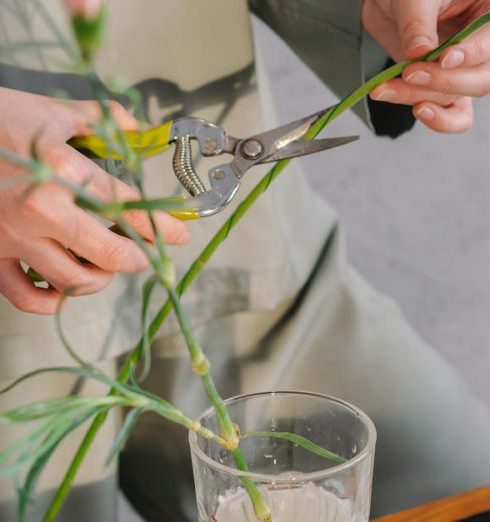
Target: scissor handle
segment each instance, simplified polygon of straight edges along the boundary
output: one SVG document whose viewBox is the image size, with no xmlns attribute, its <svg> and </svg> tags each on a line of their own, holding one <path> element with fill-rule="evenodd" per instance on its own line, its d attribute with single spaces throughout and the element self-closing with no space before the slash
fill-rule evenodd
<svg viewBox="0 0 490 522">
<path fill-rule="evenodd" d="M 222 210 L 233 198 L 240 184 L 237 166 L 231 163 L 211 168 L 208 172 L 210 190 L 206 189 L 194 168 L 192 161 L 191 140 L 197 140 L 200 152 L 204 156 L 216 156 L 223 153 L 233 154 L 235 147 L 239 140 L 228 135 L 220 125 L 198 118 L 183 117 L 143 131 L 123 131 L 115 133 L 108 139 L 97 135 L 75 136 L 67 143 L 89 157 L 103 159 L 122 160 L 126 159 L 123 147 L 128 146 L 143 159 L 164 151 L 171 143 L 175 143 L 173 162 L 174 173 L 181 184 L 190 194 L 191 198 L 183 198 L 181 207 L 169 213 L 182 220 L 195 219 L 214 214 Z"/>
<path fill-rule="evenodd" d="M 164 151 L 169 145 L 169 141 L 173 124 L 173 119 L 163 124 L 143 131 L 121 131 L 121 135 L 124 137 L 127 144 L 132 150 L 143 158 L 149 157 Z M 124 159 L 119 148 L 123 146 L 118 132 L 110 138 L 115 142 L 112 146 L 108 141 L 98 135 L 76 136 L 69 140 L 68 144 L 88 156 L 103 159 L 107 159 L 120 160 Z"/>
</svg>

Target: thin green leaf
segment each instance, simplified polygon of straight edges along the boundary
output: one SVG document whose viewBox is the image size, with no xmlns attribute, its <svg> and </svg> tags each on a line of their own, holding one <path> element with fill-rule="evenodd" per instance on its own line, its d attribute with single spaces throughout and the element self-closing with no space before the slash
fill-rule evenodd
<svg viewBox="0 0 490 522">
<path fill-rule="evenodd" d="M 66 396 L 68 397 L 55 398 L 29 403 L 0 414 L 0 422 L 11 423 L 27 422 L 40 419 L 52 415 L 62 415 L 67 410 L 87 407 L 96 404 L 100 406 L 114 406 L 126 403 L 124 397 L 118 396 L 97 396 L 93 397 L 89 396 Z"/>
<path fill-rule="evenodd" d="M 20 439 L 17 440 L 1 452 L 1 461 L 9 459 L 15 455 L 15 460 L 13 465 L 0 467 L 0 477 L 19 474 L 22 469 L 31 466 L 36 459 L 38 455 L 42 454 L 51 443 L 53 433 L 58 433 L 59 427 L 82 413 L 78 408 L 58 416 L 50 417 L 43 423 Z"/>
<path fill-rule="evenodd" d="M 127 415 L 121 429 L 118 434 L 109 452 L 105 463 L 107 467 L 120 452 L 123 448 L 140 415 L 145 412 L 145 408 L 135 408 L 130 411 Z"/>
<path fill-rule="evenodd" d="M 47 373 L 66 373 L 92 379 L 107 385 L 115 389 L 124 395 L 137 399 L 139 394 L 135 393 L 134 389 L 127 385 L 109 377 L 95 368 L 93 367 L 83 366 L 85 367 L 51 367 L 39 369 L 25 374 L 17 379 L 11 384 L 0 391 L 0 394 L 7 392 L 23 382 L 35 376 Z"/>
<path fill-rule="evenodd" d="M 151 341 L 148 329 L 150 318 L 150 306 L 152 293 L 159 282 L 157 276 L 153 275 L 148 278 L 143 287 L 142 308 L 142 315 L 141 319 L 142 323 L 143 339 L 143 349 L 142 353 L 143 363 L 143 368 L 138 380 L 144 380 L 148 374 L 151 366 Z"/>
<path fill-rule="evenodd" d="M 143 210 L 152 211 L 156 210 L 175 211 L 181 210 L 186 202 L 182 197 L 175 196 L 176 197 L 159 198 L 155 199 L 137 200 L 121 202 L 123 210 Z"/>
<path fill-rule="evenodd" d="M 82 406 L 93 399 L 91 398 L 87 399 L 78 397 L 63 397 L 61 398 L 50 399 L 26 404 L 16 408 L 0 414 L 0 422 L 11 423 L 26 422 L 39 419 L 47 416 L 59 414 L 61 408 L 70 407 L 77 407 Z"/>
<path fill-rule="evenodd" d="M 80 192 L 75 199 L 75 204 L 82 208 L 98 213 L 102 213 L 107 209 L 107 205 L 102 202 L 101 201 Z"/>
<path fill-rule="evenodd" d="M 49 419 L 43 423 L 40 423 L 36 428 L 23 436 L 17 439 L 10 445 L 0 452 L 0 463 L 7 461 L 23 448 L 25 455 L 29 455 L 29 459 L 22 457 L 22 456 L 16 459 L 16 463 L 20 463 L 24 467 L 26 460 L 32 460 L 33 451 L 30 450 L 38 443 L 38 439 L 44 436 L 49 432 L 50 432 L 53 426 L 52 419 Z M 0 470 L 0 477 L 2 476 L 11 474 L 10 468 L 2 467 Z"/>
<path fill-rule="evenodd" d="M 55 317 L 55 323 L 56 331 L 65 349 L 72 359 L 82 367 L 90 367 L 89 363 L 83 360 L 75 351 L 72 347 L 65 334 L 62 326 L 61 317 L 62 307 L 67 298 L 74 294 L 77 288 L 78 287 L 71 287 L 64 290 L 58 302 Z"/>
<path fill-rule="evenodd" d="M 33 460 L 34 456 L 40 452 L 46 443 L 40 443 L 39 439 L 48 437 L 48 434 L 55 432 L 65 423 L 78 416 L 84 411 L 88 411 L 94 408 L 112 408 L 117 406 L 130 405 L 125 397 L 119 396 L 89 397 L 70 397 L 41 401 L 16 408 L 1 415 L 0 420 L 7 422 L 27 422 L 48 417 L 45 421 L 37 425 L 33 430 L 16 440 L 0 452 L 0 463 L 6 462 L 15 456 L 15 464 L 9 467 L 3 466 L 0 470 L 0 477 L 13 474 Z"/>
<path fill-rule="evenodd" d="M 302 436 L 286 432 L 274 432 L 259 431 L 255 432 L 250 432 L 240 437 L 243 438 L 257 437 L 266 438 L 268 437 L 272 438 L 276 438 L 288 441 L 299 446 L 310 452 L 332 461 L 339 463 L 343 463 L 348 460 L 328 450 L 327 450 L 303 437 Z"/>
<path fill-rule="evenodd" d="M 120 201 L 105 203 L 82 194 L 78 194 L 74 202 L 82 208 L 102 214 L 116 214 L 131 210 L 145 210 L 150 211 L 159 210 L 163 210 L 168 212 L 181 210 L 185 203 L 183 198 L 179 197 L 172 197 L 152 199 L 142 200 Z"/>
<path fill-rule="evenodd" d="M 20 156 L 9 150 L 2 147 L 0 147 L 0 157 L 10 163 L 27 170 L 32 170 L 34 166 L 33 161 Z"/>
<path fill-rule="evenodd" d="M 18 515 L 20 522 L 26 522 L 27 509 L 32 497 L 33 492 L 37 483 L 39 476 L 43 470 L 59 444 L 66 436 L 86 421 L 93 416 L 106 410 L 107 408 L 96 407 L 89 410 L 62 426 L 61 428 L 52 432 L 48 437 L 46 443 L 46 447 L 36 458 L 33 464 L 29 470 L 23 485 L 19 492 Z"/>
</svg>

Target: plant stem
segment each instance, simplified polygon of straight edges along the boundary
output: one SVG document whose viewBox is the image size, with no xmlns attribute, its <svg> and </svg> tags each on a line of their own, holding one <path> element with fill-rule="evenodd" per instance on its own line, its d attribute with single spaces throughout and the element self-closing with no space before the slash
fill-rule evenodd
<svg viewBox="0 0 490 522">
<path fill-rule="evenodd" d="M 249 471 L 239 446 L 239 438 L 225 405 L 217 390 L 214 382 L 209 372 L 210 365 L 192 328 L 186 313 L 182 307 L 176 292 L 173 288 L 167 288 L 169 298 L 176 315 L 190 353 L 193 371 L 200 376 L 207 395 L 215 411 L 220 428 L 221 435 L 227 443 L 224 447 L 230 451 L 238 469 L 242 471 Z M 262 522 L 269 522 L 271 518 L 270 510 L 254 482 L 250 478 L 242 477 L 242 482 L 249 496 L 258 520 Z"/>
<path fill-rule="evenodd" d="M 191 326 L 186 313 L 183 308 L 175 291 L 173 288 L 167 288 L 169 298 L 176 315 L 187 345 L 191 360 L 192 369 L 200 377 L 208 397 L 216 412 L 220 427 L 221 434 L 229 444 L 228 450 L 235 449 L 238 444 L 238 438 L 237 434 L 226 409 L 209 372 L 210 365 Z"/>
<path fill-rule="evenodd" d="M 412 63 L 437 59 L 445 48 L 460 42 L 485 25 L 490 22 L 490 11 L 474 21 L 461 31 L 430 53 L 420 59 L 401 62 L 378 74 L 344 99 L 310 130 L 305 139 L 314 139 L 323 128 L 345 111 L 349 109 L 376 87 L 402 73 L 405 68 Z M 252 190 L 218 231 L 191 266 L 182 279 L 176 289 L 177 295 L 181 295 L 196 278 L 219 246 L 259 197 L 269 186 L 287 165 L 290 160 L 281 160 L 273 166 L 270 170 Z M 53 522 L 59 511 L 70 489 L 74 478 L 98 431 L 105 421 L 107 414 L 102 412 L 95 417 L 78 449 L 44 518 L 44 522 Z M 143 341 L 141 340 L 127 358 L 118 376 L 119 381 L 124 382 L 129 379 L 133 367 L 137 364 L 143 349 Z M 172 308 L 168 299 L 153 320 L 149 328 L 150 340 L 154 337 Z M 112 389 L 110 393 L 116 393 Z"/>
</svg>

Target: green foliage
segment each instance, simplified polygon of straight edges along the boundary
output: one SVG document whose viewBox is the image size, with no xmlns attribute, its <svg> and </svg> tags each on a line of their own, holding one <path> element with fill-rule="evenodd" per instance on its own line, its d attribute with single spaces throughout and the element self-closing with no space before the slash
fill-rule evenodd
<svg viewBox="0 0 490 522">
<path fill-rule="evenodd" d="M 150 350 L 151 346 L 151 342 L 149 334 L 148 327 L 150 320 L 149 316 L 151 299 L 152 294 L 159 281 L 155 275 L 151 275 L 144 284 L 143 289 L 142 306 L 141 319 L 143 336 L 142 341 L 143 345 L 142 349 L 143 369 L 139 380 L 144 380 L 148 374 L 151 362 L 151 355 Z"/>
<path fill-rule="evenodd" d="M 241 436 L 241 438 L 257 437 L 266 438 L 276 438 L 288 441 L 301 447 L 310 452 L 337 463 L 343 463 L 348 460 L 334 453 L 323 448 L 304 437 L 292 433 L 284 432 L 273 432 L 259 431 L 257 432 L 250 432 Z"/>
</svg>

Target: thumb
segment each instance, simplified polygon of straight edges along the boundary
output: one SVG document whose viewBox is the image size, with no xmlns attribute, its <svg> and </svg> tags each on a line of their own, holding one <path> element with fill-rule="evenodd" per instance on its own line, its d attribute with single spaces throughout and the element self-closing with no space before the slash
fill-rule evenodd
<svg viewBox="0 0 490 522">
<path fill-rule="evenodd" d="M 395 20 L 397 24 L 402 45 L 407 58 L 417 58 L 437 47 L 439 39 L 437 29 L 437 25 L 440 3 L 438 0 L 397 0 L 392 2 Z"/>
</svg>

